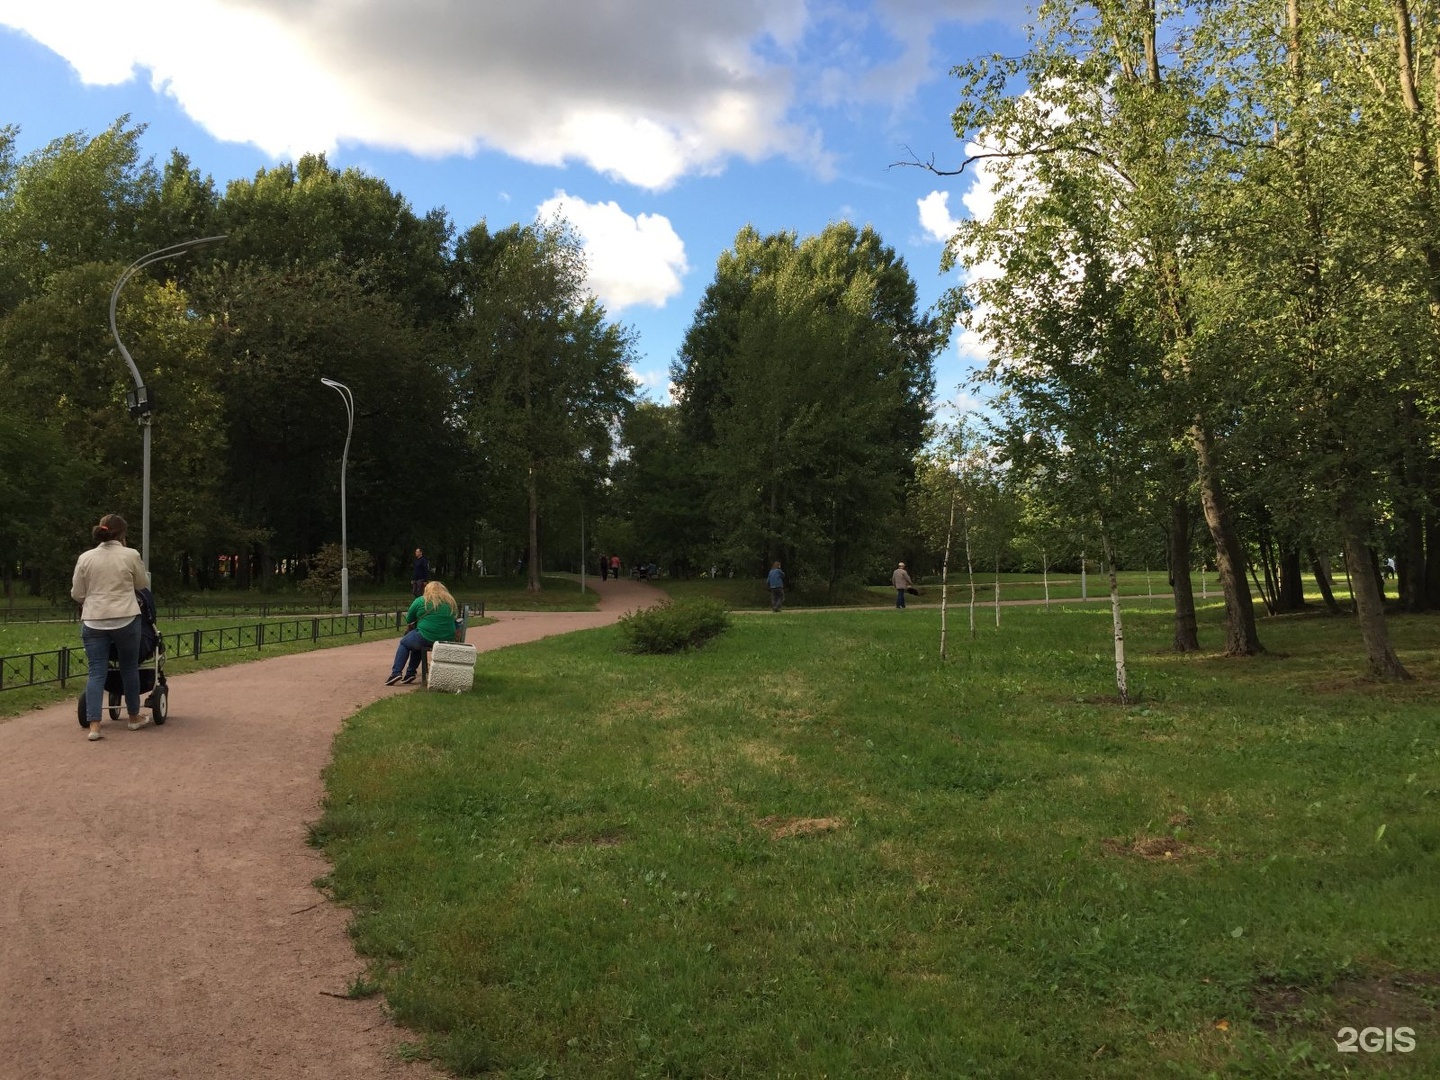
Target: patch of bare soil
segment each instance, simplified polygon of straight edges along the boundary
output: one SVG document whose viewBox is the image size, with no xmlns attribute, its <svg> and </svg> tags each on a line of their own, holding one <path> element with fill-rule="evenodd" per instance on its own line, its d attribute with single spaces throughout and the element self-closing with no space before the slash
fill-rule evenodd
<svg viewBox="0 0 1440 1080">
<path fill-rule="evenodd" d="M 1418 1037 L 1429 1039 L 1440 1035 L 1440 972 L 1403 972 L 1346 977 L 1323 987 L 1305 987 L 1273 979 L 1261 980 L 1252 993 L 1257 1025 L 1272 1031 L 1287 1029 L 1334 1040 L 1339 1027 L 1412 1028 Z"/>
<path fill-rule="evenodd" d="M 1157 862 L 1176 861 L 1210 853 L 1207 849 L 1172 836 L 1151 836 L 1139 835 L 1130 840 L 1107 838 L 1101 840 L 1101 847 L 1110 854 L 1138 858 Z"/>
<path fill-rule="evenodd" d="M 846 822 L 839 818 L 800 818 L 773 816 L 768 816 L 753 823 L 756 827 L 768 833 L 772 840 L 778 840 L 794 836 L 808 835 L 837 830 L 844 827 Z"/>
<path fill-rule="evenodd" d="M 565 848 L 593 846 L 598 847 L 613 847 L 620 846 L 625 840 L 624 833 L 617 831 L 596 834 L 588 834 L 567 836 L 553 841 L 554 846 Z"/>
</svg>

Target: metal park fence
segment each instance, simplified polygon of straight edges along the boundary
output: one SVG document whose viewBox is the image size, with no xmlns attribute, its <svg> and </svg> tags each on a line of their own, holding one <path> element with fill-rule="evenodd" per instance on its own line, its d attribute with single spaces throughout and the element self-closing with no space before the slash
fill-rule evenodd
<svg viewBox="0 0 1440 1080">
<path fill-rule="evenodd" d="M 398 631 L 404 626 L 405 611 L 310 617 L 278 622 L 263 622 L 218 628 L 211 628 L 161 635 L 167 664 L 182 659 L 198 659 L 205 654 L 246 649 L 252 650 L 302 642 L 316 644 L 320 639 Z M 58 683 L 63 688 L 71 679 L 84 679 L 87 675 L 87 659 L 83 647 L 67 647 L 56 650 L 0 657 L 0 691 Z M 461 605 L 461 621 L 484 614 L 484 603 L 477 606 Z"/>
<path fill-rule="evenodd" d="M 202 602 L 163 604 L 157 602 L 157 619 L 202 618 L 249 616 L 266 619 L 289 613 L 311 613 L 319 606 L 315 600 L 256 603 L 252 602 L 218 603 Z M 0 609 L 0 623 L 79 622 L 79 605 L 67 603 L 40 607 L 24 607 L 17 610 Z"/>
</svg>

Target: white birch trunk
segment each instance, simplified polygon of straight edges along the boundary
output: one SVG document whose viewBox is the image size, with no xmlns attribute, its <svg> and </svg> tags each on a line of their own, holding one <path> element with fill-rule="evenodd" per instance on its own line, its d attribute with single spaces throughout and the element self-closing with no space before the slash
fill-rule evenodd
<svg viewBox="0 0 1440 1080">
<path fill-rule="evenodd" d="M 1107 540 L 1105 544 L 1105 556 L 1108 567 L 1108 579 L 1112 610 L 1116 683 L 1121 704 L 1129 704 L 1124 644 L 1123 620 L 1121 610 L 1118 580 Z"/>
<path fill-rule="evenodd" d="M 970 592 L 969 615 L 969 624 L 970 636 L 973 641 L 977 636 L 975 615 L 976 609 L 976 586 L 974 573 L 972 547 L 967 518 L 965 525 L 965 542 L 967 570 Z"/>
<path fill-rule="evenodd" d="M 947 659 L 947 619 L 948 597 L 948 565 L 953 533 L 955 510 L 955 494 L 952 489 L 952 494 L 942 570 L 942 590 L 940 616 L 940 657 L 943 661 Z"/>
<path fill-rule="evenodd" d="M 997 555 L 995 563 L 995 583 L 994 587 L 995 609 L 995 624 L 997 629 L 1001 626 L 1001 589 L 999 560 Z"/>
</svg>

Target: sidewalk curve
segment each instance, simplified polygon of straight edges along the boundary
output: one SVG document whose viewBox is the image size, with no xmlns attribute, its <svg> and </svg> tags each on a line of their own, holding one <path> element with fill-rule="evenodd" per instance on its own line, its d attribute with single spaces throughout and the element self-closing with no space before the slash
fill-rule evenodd
<svg viewBox="0 0 1440 1080">
<path fill-rule="evenodd" d="M 324 898 L 312 884 L 329 866 L 306 842 L 307 825 L 319 815 L 322 771 L 343 720 L 376 699 L 419 689 L 383 686 L 397 639 L 391 634 L 361 644 L 172 676 L 169 724 L 129 732 L 123 723 L 104 723 L 104 739 L 90 743 L 76 722 L 74 699 L 0 723 L 0 1080 L 202 1080 L 213 1077 L 322 1080 L 407 1080 L 438 1075 L 428 1065 L 402 1062 L 394 1051 L 406 1035 L 386 1018 L 379 1000 L 345 998 L 346 986 L 365 969 L 346 936 L 347 912 Z M 466 639 L 484 651 L 614 622 L 623 613 L 663 598 L 649 585 L 621 580 L 598 584 L 600 611 L 572 613 L 496 612 L 497 623 L 473 629 Z"/>
</svg>

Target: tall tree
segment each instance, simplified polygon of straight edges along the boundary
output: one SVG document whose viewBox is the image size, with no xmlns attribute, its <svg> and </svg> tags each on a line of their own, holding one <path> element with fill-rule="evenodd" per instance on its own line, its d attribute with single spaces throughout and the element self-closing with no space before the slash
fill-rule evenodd
<svg viewBox="0 0 1440 1080">
<path fill-rule="evenodd" d="M 1054 333 L 1052 355 L 1039 361 L 1061 374 L 1105 342 L 1113 365 L 1142 363 L 1153 392 L 1143 410 L 1164 432 L 1157 445 L 1185 439 L 1192 449 L 1206 523 L 1215 543 L 1226 599 L 1226 653 L 1245 656 L 1260 649 L 1240 544 L 1226 489 L 1218 429 L 1227 421 L 1228 353 L 1212 354 L 1196 336 L 1194 252 L 1204 247 L 1205 217 L 1194 177 L 1206 175 L 1217 156 L 1216 146 L 1200 137 L 1212 99 L 1178 28 L 1170 49 L 1162 48 L 1155 5 L 1147 0 L 1099 6 L 1059 0 L 1044 5 L 1027 53 L 1017 58 L 993 57 L 964 67 L 966 89 L 954 119 L 957 135 L 980 142 L 958 170 L 983 161 L 996 179 L 1000 203 L 989 219 L 965 224 L 946 255 L 978 268 L 991 259 L 1002 264 L 1002 277 L 955 291 L 950 309 L 999 337 L 1001 364 L 1034 362 L 1032 354 L 1009 352 L 1004 335 L 1019 327 L 1031 347 L 1047 335 L 1046 309 L 1055 307 L 1045 288 L 1059 285 L 1061 306 L 1069 311 L 1071 345 Z M 1186 484 L 1172 475 L 1166 483 L 1177 501 Z M 1092 340 L 1087 349 L 1071 353 L 1078 331 Z M 1191 603 L 1183 590 L 1176 590 L 1176 605 Z M 1124 340 L 1128 360 L 1113 350 Z M 1178 606 L 1177 623 L 1188 621 Z"/>
<path fill-rule="evenodd" d="M 722 256 L 672 371 L 683 428 L 701 448 L 699 465 L 712 489 L 710 512 L 724 557 L 739 565 L 761 566 L 778 557 L 788 561 L 798 578 L 818 578 L 831 590 L 884 564 L 924 432 L 933 384 L 932 359 L 940 341 L 930 320 L 916 312 L 915 289 L 904 263 L 873 229 L 840 223 L 802 241 L 789 232 L 764 237 L 748 226 Z"/>
<path fill-rule="evenodd" d="M 540 589 L 542 516 L 565 493 L 581 485 L 593 485 L 608 469 L 614 442 L 635 387 L 627 368 L 633 351 L 630 331 L 608 320 L 604 309 L 586 290 L 583 249 L 575 232 L 563 221 L 511 227 L 493 235 L 483 222 L 461 237 L 456 256 L 464 312 L 457 333 L 462 416 L 487 466 L 512 476 L 524 497 L 528 589 Z"/>
</svg>

